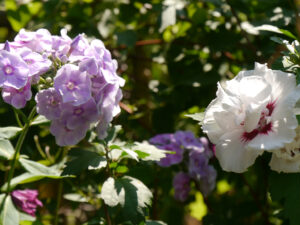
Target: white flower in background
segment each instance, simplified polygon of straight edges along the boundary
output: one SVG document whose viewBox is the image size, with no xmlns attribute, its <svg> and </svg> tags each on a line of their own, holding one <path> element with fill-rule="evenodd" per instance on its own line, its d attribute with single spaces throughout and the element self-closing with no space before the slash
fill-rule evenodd
<svg viewBox="0 0 300 225">
<path fill-rule="evenodd" d="M 293 111 L 295 104 L 300 97 L 300 87 L 296 87 L 296 80 L 294 75 L 280 71 L 268 69 L 266 65 L 255 63 L 255 70 L 246 71 L 242 71 L 232 80 L 226 81 L 224 85 L 218 84 L 217 98 L 213 100 L 207 108 L 205 114 L 202 127 L 204 132 L 208 135 L 210 141 L 216 145 L 216 155 L 223 169 L 227 171 L 239 172 L 243 172 L 254 163 L 258 155 L 262 154 L 264 150 L 269 150 L 280 149 L 287 143 L 292 142 L 295 136 L 295 129 L 298 125 L 296 117 Z"/>
<path fill-rule="evenodd" d="M 282 148 L 273 152 L 270 164 L 271 169 L 280 172 L 293 173 L 300 172 L 300 127 L 299 125 L 296 129 L 296 137 L 295 137 L 293 142 L 287 144 Z"/>
</svg>

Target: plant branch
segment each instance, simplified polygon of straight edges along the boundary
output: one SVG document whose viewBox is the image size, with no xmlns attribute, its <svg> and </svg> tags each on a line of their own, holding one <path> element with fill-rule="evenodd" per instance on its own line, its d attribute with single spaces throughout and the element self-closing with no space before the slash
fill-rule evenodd
<svg viewBox="0 0 300 225">
<path fill-rule="evenodd" d="M 23 128 L 23 130 L 20 135 L 15 148 L 15 152 L 11 163 L 11 168 L 9 172 L 8 178 L 7 193 L 10 191 L 10 186 L 11 180 L 13 177 L 16 164 L 16 162 L 19 156 L 22 145 L 26 136 L 28 132 L 28 130 L 30 126 L 31 121 L 33 118 L 36 112 L 36 107 L 34 107 L 30 113 L 25 125 Z"/>
</svg>

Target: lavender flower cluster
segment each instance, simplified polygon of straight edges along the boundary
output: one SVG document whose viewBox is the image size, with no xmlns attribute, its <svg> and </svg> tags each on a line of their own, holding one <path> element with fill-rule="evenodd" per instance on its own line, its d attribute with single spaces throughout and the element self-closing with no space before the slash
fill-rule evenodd
<svg viewBox="0 0 300 225">
<path fill-rule="evenodd" d="M 176 174 L 173 180 L 173 185 L 175 192 L 175 199 L 181 201 L 185 201 L 189 195 L 190 189 L 190 184 L 192 180 L 196 182 L 204 196 L 206 196 L 214 189 L 215 185 L 216 175 L 216 171 L 213 166 L 209 165 L 210 158 L 214 155 L 213 150 L 210 146 L 208 140 L 204 137 L 196 138 L 192 132 L 186 131 L 178 131 L 173 134 L 160 134 L 155 136 L 149 140 L 150 143 L 161 149 L 169 150 L 174 152 L 174 154 L 167 154 L 166 157 L 161 159 L 158 163 L 160 166 L 165 167 L 182 163 L 185 165 L 187 164 L 187 172 L 182 171 Z M 188 155 L 187 159 L 183 156 Z"/>
<path fill-rule="evenodd" d="M 56 143 L 61 146 L 74 145 L 84 138 L 90 126 L 97 123 L 96 128 L 99 139 L 105 138 L 107 128 L 112 119 L 120 112 L 119 102 L 123 96 L 120 88 L 124 85 L 125 81 L 117 75 L 116 71 L 118 66 L 116 60 L 113 60 L 109 51 L 105 47 L 102 41 L 95 39 L 90 42 L 81 34 L 72 39 L 67 34 L 65 29 L 62 30 L 60 36 L 51 35 L 47 29 L 40 29 L 35 32 L 29 32 L 22 29 L 17 35 L 13 42 L 7 42 L 0 45 L 0 86 L 2 89 L 2 96 L 4 101 L 16 108 L 23 108 L 32 97 L 31 86 L 39 83 L 39 90 L 35 97 L 37 105 L 37 112 L 52 121 L 50 129 L 51 133 L 56 137 Z"/>
</svg>

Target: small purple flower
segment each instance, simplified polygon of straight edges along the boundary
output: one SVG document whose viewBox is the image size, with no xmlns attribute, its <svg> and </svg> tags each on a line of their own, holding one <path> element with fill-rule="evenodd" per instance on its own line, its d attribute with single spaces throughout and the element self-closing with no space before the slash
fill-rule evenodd
<svg viewBox="0 0 300 225">
<path fill-rule="evenodd" d="M 76 106 L 84 103 L 88 101 L 91 97 L 91 81 L 89 77 L 85 72 L 80 72 L 79 67 L 71 64 L 66 64 L 58 70 L 56 77 L 54 79 L 54 88 L 61 94 L 64 104 L 68 102 Z"/>
<path fill-rule="evenodd" d="M 91 98 L 89 101 L 81 105 L 77 106 L 73 106 L 72 104 L 68 103 L 62 105 L 62 115 L 61 117 L 66 123 L 67 128 L 70 129 L 80 128 L 81 125 L 85 123 L 89 123 L 96 122 L 98 118 L 98 112 L 97 107 L 95 101 Z"/>
<path fill-rule="evenodd" d="M 195 137 L 193 133 L 189 131 L 177 131 L 174 135 L 174 137 L 179 144 L 179 145 L 183 146 L 183 148 L 187 149 L 191 149 L 200 151 L 204 151 L 205 150 L 202 143 L 197 139 Z"/>
<path fill-rule="evenodd" d="M 70 45 L 72 41 L 70 37 L 67 34 L 67 30 L 65 29 L 60 30 L 61 36 L 52 36 L 52 54 L 54 58 L 58 58 L 59 59 L 63 62 L 65 63 L 67 60 L 67 55 L 70 49 Z"/>
<path fill-rule="evenodd" d="M 182 172 L 178 172 L 173 179 L 173 185 L 175 193 L 174 194 L 175 199 L 179 201 L 184 202 L 188 197 L 190 190 L 190 178 L 188 175 L 188 174 Z"/>
<path fill-rule="evenodd" d="M 25 86 L 27 82 L 29 73 L 29 69 L 27 64 L 26 63 L 19 55 L 15 54 L 12 53 L 5 50 L 0 50 L 0 87 L 4 86 L 11 87 L 18 89 L 19 89 Z"/>
<path fill-rule="evenodd" d="M 172 151 L 176 153 L 174 154 L 175 153 L 170 154 L 166 154 L 166 157 L 162 158 L 158 163 L 157 161 L 158 165 L 159 165 L 163 167 L 168 167 L 172 165 L 178 164 L 183 160 L 183 156 L 184 150 L 181 148 L 176 144 L 170 144 L 159 147 L 160 148 L 166 150 Z"/>
<path fill-rule="evenodd" d="M 174 138 L 174 135 L 172 134 L 167 133 L 165 134 L 160 134 L 153 137 L 149 140 L 151 144 L 153 144 L 157 146 L 158 147 L 166 145 L 173 143 L 177 143 L 176 142 Z"/>
<path fill-rule="evenodd" d="M 45 29 L 40 29 L 34 32 L 29 32 L 23 29 L 21 29 L 17 35 L 14 40 L 20 47 L 25 47 L 29 48 L 33 51 L 41 53 L 44 52 L 50 52 L 52 47 L 52 39 L 51 35 L 49 31 Z"/>
<path fill-rule="evenodd" d="M 37 112 L 42 115 L 43 115 L 48 119 L 52 120 L 55 119 L 59 119 L 61 115 L 61 110 L 62 98 L 58 92 L 53 88 L 48 88 L 50 89 L 43 90 L 38 93 L 37 94 L 35 98 L 35 99 L 37 103 Z"/>
<path fill-rule="evenodd" d="M 181 162 L 183 158 L 184 149 L 181 148 L 176 141 L 173 134 L 159 134 L 150 139 L 149 142 L 157 147 L 161 149 L 168 150 L 175 152 L 175 154 L 166 154 L 166 156 L 159 161 L 158 164 L 163 167 L 168 167 L 172 165 L 177 164 Z"/>
<path fill-rule="evenodd" d="M 73 129 L 68 128 L 67 123 L 68 122 L 61 119 L 57 120 L 53 120 L 50 127 L 50 132 L 55 136 L 56 140 L 56 144 L 60 146 L 68 146 L 77 144 L 78 142 L 84 138 L 89 128 L 89 123 L 82 123 L 80 127 Z"/>
<path fill-rule="evenodd" d="M 200 186 L 201 192 L 202 192 L 204 196 L 208 196 L 215 187 L 216 183 L 216 179 L 217 173 L 213 166 L 208 165 L 205 170 L 204 173 L 204 174 L 200 179 Z"/>
<path fill-rule="evenodd" d="M 200 178 L 205 175 L 206 169 L 208 166 L 209 159 L 205 153 L 204 155 L 204 152 L 197 151 L 195 150 L 191 150 L 189 154 L 189 173 L 191 177 L 196 178 Z"/>
<path fill-rule="evenodd" d="M 2 90 L 2 97 L 5 102 L 9 104 L 18 109 L 25 107 L 27 100 L 28 102 L 31 98 L 32 97 L 31 86 L 30 82 L 27 82 L 27 83 L 23 88 L 17 89 L 10 87 L 8 87 L 4 86 Z"/>
<path fill-rule="evenodd" d="M 20 209 L 30 215 L 34 217 L 35 217 L 36 210 L 38 206 L 41 207 L 43 206 L 42 202 L 37 198 L 38 196 L 38 191 L 36 190 L 27 189 L 23 190 L 14 190 L 11 194 L 12 199 L 15 205 Z"/>
<path fill-rule="evenodd" d="M 85 50 L 89 48 L 89 44 L 87 40 L 84 36 L 85 35 L 79 34 L 73 40 L 70 47 L 69 54 L 69 60 L 72 62 L 80 60 L 84 58 L 84 54 Z"/>
<path fill-rule="evenodd" d="M 52 63 L 45 55 L 43 56 L 38 53 L 34 52 L 27 48 L 24 48 L 20 50 L 19 53 L 22 58 L 27 64 L 29 68 L 29 76 L 40 75 L 48 71 L 50 68 L 52 64 Z"/>
<path fill-rule="evenodd" d="M 79 67 L 80 71 L 84 72 L 85 71 L 90 75 L 96 75 L 98 72 L 98 66 L 96 60 L 93 58 L 87 58 L 83 60 L 79 63 Z"/>
</svg>

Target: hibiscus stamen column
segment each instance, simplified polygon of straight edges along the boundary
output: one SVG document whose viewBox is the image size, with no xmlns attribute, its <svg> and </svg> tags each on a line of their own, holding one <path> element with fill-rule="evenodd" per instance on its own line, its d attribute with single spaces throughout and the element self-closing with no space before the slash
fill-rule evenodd
<svg viewBox="0 0 300 225">
<path fill-rule="evenodd" d="M 20 135 L 15 148 L 15 151 L 12 162 L 11 163 L 10 170 L 8 175 L 7 188 L 7 193 L 9 193 L 10 189 L 11 180 L 13 177 L 16 164 L 16 162 L 19 156 L 22 145 L 27 134 L 30 126 L 30 124 L 36 112 L 36 107 L 34 107 L 30 113 L 27 120 L 25 125 Z"/>
</svg>

